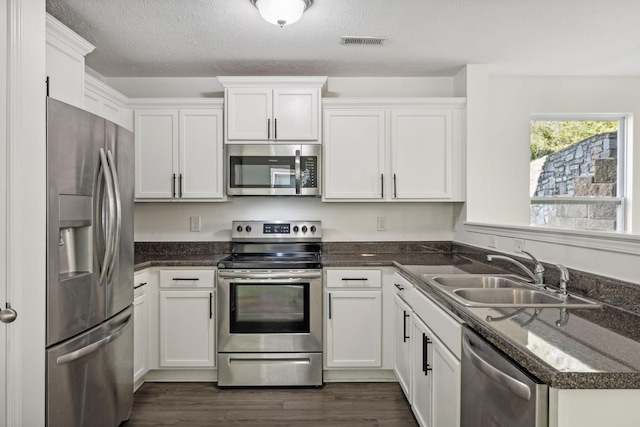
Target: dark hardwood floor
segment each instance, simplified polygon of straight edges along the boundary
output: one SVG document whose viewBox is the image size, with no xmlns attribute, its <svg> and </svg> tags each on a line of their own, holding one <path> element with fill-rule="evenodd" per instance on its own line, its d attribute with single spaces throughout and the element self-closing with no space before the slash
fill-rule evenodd
<svg viewBox="0 0 640 427">
<path fill-rule="evenodd" d="M 321 388 L 217 388 L 213 383 L 146 383 L 134 394 L 134 405 L 130 420 L 120 427 L 155 426 L 213 426 L 272 427 L 276 426 L 297 427 L 370 427 L 374 426 L 393 427 L 418 427 L 417 423 L 399 385 L 395 383 L 330 383 Z"/>
</svg>

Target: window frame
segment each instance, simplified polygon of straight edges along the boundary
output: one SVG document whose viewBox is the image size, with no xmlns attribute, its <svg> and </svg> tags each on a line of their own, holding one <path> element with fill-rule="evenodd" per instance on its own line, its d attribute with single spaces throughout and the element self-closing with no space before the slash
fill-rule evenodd
<svg viewBox="0 0 640 427">
<path fill-rule="evenodd" d="M 630 142 L 628 139 L 629 131 L 632 121 L 632 115 L 628 113 L 538 113 L 530 114 L 529 123 L 529 129 L 533 121 L 618 121 L 617 171 L 616 190 L 617 197 L 573 196 L 529 196 L 530 202 L 528 207 L 531 212 L 531 205 L 550 204 L 582 204 L 586 205 L 605 204 L 613 204 L 617 206 L 616 230 L 588 230 L 532 224 L 529 219 L 529 226 L 536 227 L 542 227 L 554 230 L 576 230 L 586 232 L 602 232 L 627 233 L 631 228 L 630 219 L 626 213 L 629 201 L 627 195 L 627 153 Z M 529 142 L 531 139 L 531 131 L 529 130 Z"/>
</svg>

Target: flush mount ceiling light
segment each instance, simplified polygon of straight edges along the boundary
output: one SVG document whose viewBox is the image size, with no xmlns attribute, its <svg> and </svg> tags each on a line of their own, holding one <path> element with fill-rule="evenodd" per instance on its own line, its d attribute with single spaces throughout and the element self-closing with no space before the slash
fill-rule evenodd
<svg viewBox="0 0 640 427">
<path fill-rule="evenodd" d="M 268 22 L 281 27 L 297 22 L 305 11 L 313 4 L 313 0 L 250 0 L 253 5 L 258 9 L 262 17 Z"/>
</svg>

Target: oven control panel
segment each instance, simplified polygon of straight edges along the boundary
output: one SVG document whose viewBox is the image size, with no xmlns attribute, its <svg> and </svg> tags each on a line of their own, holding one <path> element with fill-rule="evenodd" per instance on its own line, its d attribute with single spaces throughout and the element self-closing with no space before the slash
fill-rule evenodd
<svg viewBox="0 0 640 427">
<path fill-rule="evenodd" d="M 275 240 L 308 241 L 320 241 L 321 237 L 321 221 L 290 221 L 275 220 L 271 221 L 232 221 L 231 235 L 232 241 L 245 240 Z"/>
</svg>

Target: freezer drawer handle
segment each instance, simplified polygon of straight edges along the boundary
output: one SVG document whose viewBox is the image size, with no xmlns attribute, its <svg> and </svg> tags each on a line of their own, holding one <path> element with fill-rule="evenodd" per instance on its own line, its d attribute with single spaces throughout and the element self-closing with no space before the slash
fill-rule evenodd
<svg viewBox="0 0 640 427">
<path fill-rule="evenodd" d="M 527 385 L 508 375 L 503 372 L 486 361 L 471 348 L 472 344 L 468 336 L 464 336 L 463 341 L 463 351 L 475 366 L 482 372 L 494 381 L 507 389 L 517 396 L 527 401 L 531 399 L 531 390 Z"/>
<path fill-rule="evenodd" d="M 100 348 L 105 346 L 114 341 L 124 332 L 124 328 L 126 327 L 131 316 L 129 315 L 117 329 L 110 335 L 100 340 L 74 351 L 58 357 L 56 360 L 57 365 L 60 365 L 72 362 L 98 350 Z"/>
</svg>

